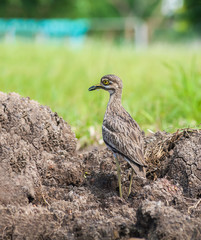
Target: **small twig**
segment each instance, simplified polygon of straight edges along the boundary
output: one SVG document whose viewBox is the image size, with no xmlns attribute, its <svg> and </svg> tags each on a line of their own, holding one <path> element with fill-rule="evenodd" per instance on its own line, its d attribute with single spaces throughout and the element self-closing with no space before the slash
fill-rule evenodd
<svg viewBox="0 0 201 240">
<path fill-rule="evenodd" d="M 50 205 L 46 199 L 45 198 L 44 194 L 43 193 L 43 189 L 42 191 L 43 188 L 41 182 L 39 183 L 40 185 L 40 189 L 42 198 L 45 204 L 47 204 L 49 207 Z"/>
<path fill-rule="evenodd" d="M 49 206 L 50 206 L 50 205 L 45 198 L 42 192 L 41 196 L 42 194 L 42 198 L 45 203 Z"/>
<path fill-rule="evenodd" d="M 201 201 L 201 197 L 197 202 L 197 203 L 192 206 L 191 205 L 188 209 L 188 212 L 190 215 L 191 211 L 189 210 L 194 209 L 196 209 L 200 203 Z"/>
</svg>

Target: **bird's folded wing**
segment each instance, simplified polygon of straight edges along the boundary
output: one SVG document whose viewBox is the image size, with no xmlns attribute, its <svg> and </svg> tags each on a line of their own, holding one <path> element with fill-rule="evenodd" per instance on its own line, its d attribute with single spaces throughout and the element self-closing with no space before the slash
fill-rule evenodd
<svg viewBox="0 0 201 240">
<path fill-rule="evenodd" d="M 125 126 L 126 123 L 122 121 L 119 124 L 118 122 L 110 124 L 111 123 L 108 118 L 107 121 L 108 122 L 104 122 L 102 127 L 103 135 L 103 139 L 108 146 L 120 154 L 127 158 L 132 162 L 141 166 L 146 166 L 145 159 L 144 161 L 143 145 L 143 141 L 139 127 L 135 129 L 131 125 L 129 129 L 128 126 Z"/>
</svg>

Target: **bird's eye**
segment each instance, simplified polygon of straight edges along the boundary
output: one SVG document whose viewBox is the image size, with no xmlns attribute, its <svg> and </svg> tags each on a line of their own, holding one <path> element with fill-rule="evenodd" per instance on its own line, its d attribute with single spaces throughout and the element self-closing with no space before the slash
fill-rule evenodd
<svg viewBox="0 0 201 240">
<path fill-rule="evenodd" d="M 101 82 L 105 85 L 108 85 L 109 83 L 109 81 L 105 79 L 106 80 L 104 80 Z"/>
</svg>

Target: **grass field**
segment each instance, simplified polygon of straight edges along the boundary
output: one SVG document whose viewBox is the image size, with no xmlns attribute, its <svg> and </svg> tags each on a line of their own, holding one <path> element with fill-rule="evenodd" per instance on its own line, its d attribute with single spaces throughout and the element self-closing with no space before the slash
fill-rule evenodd
<svg viewBox="0 0 201 240">
<path fill-rule="evenodd" d="M 89 44 L 81 49 L 72 49 L 62 46 L 45 46 L 30 44 L 24 44 L 11 45 L 0 43 L 0 90 L 4 92 L 17 92 L 23 96 L 28 96 L 42 104 L 47 105 L 67 121 L 73 128 L 82 145 L 86 143 L 90 145 L 101 138 L 101 125 L 109 96 L 105 91 L 88 92 L 88 87 L 99 82 L 99 79 L 104 75 L 110 73 L 116 74 L 122 78 L 124 86 L 122 99 L 124 106 L 138 123 L 146 133 L 149 129 L 153 131 L 160 130 L 170 131 L 171 132 L 178 128 L 189 127 L 194 127 L 200 124 L 201 120 L 201 49 L 184 46 L 174 46 L 170 47 L 160 46 L 153 47 L 145 50 L 135 50 L 131 48 L 115 47 L 108 44 L 103 45 L 99 44 Z"/>
</svg>

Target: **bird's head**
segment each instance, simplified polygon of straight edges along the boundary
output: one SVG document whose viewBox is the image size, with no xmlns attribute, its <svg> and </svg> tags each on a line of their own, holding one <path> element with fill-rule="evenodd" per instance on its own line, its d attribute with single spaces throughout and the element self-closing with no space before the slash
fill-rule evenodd
<svg viewBox="0 0 201 240">
<path fill-rule="evenodd" d="M 91 91 L 98 89 L 102 89 L 108 91 L 110 94 L 111 95 L 114 93 L 119 93 L 121 94 L 123 86 L 122 81 L 119 77 L 115 75 L 109 74 L 110 75 L 106 75 L 101 78 L 100 83 L 100 84 L 95 85 L 89 88 L 88 90 Z"/>
</svg>

